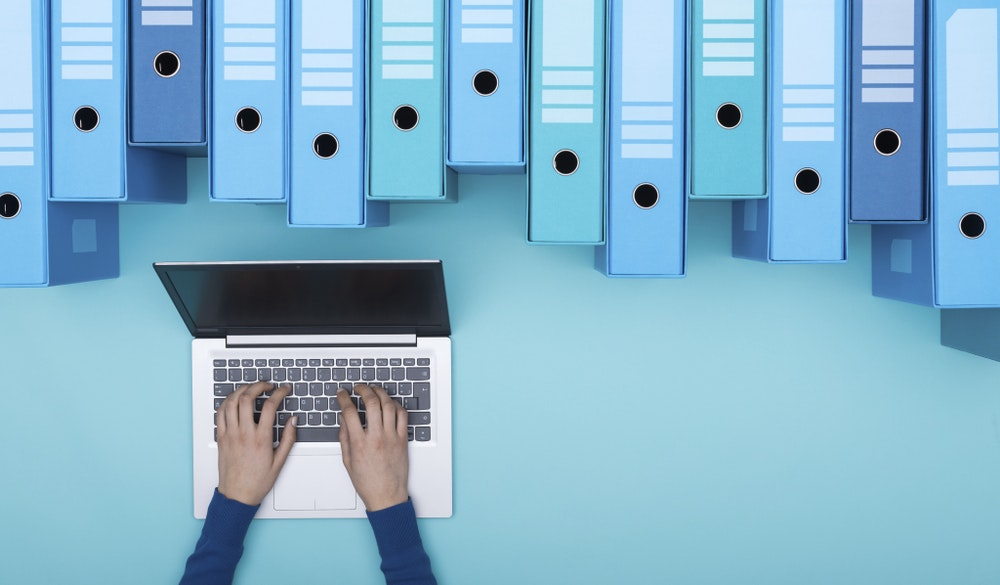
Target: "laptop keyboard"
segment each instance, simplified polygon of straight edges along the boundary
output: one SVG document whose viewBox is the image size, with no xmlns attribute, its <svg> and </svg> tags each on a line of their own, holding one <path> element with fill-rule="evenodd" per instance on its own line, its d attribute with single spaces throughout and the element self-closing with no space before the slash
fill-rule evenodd
<svg viewBox="0 0 1000 585">
<path fill-rule="evenodd" d="M 355 384 L 363 383 L 381 387 L 398 403 L 408 411 L 408 433 L 410 441 L 426 442 L 431 440 L 431 402 L 430 398 L 431 358 L 312 358 L 280 359 L 213 359 L 214 403 L 216 412 L 225 398 L 241 385 L 262 381 L 291 385 L 292 389 L 277 412 L 273 438 L 278 442 L 289 417 L 297 417 L 296 442 L 338 442 L 342 416 L 336 394 L 341 387 L 349 392 L 364 426 L 366 414 L 364 402 L 353 390 Z M 257 421 L 263 404 L 270 392 L 266 392 L 256 400 L 255 408 Z"/>
</svg>

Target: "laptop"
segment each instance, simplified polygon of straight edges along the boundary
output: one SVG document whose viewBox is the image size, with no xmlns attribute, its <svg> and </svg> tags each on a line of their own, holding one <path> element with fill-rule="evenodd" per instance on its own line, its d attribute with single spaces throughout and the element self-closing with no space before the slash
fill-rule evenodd
<svg viewBox="0 0 1000 585">
<path fill-rule="evenodd" d="M 364 517 L 365 510 L 342 463 L 339 436 L 340 414 L 335 392 L 362 382 L 381 386 L 409 411 L 409 492 L 419 517 L 451 517 L 452 511 L 451 368 L 450 326 L 441 261 L 285 261 L 279 262 L 155 262 L 154 268 L 192 335 L 192 372 L 194 517 L 204 518 L 218 480 L 215 412 L 225 397 L 241 385 L 264 379 L 294 387 L 278 412 L 273 434 L 276 441 L 288 417 L 298 416 L 297 439 L 271 493 L 263 499 L 257 518 L 323 518 Z"/>
</svg>

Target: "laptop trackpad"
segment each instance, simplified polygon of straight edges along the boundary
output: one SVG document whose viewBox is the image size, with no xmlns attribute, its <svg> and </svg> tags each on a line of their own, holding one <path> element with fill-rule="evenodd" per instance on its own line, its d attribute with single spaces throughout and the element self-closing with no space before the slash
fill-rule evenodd
<svg viewBox="0 0 1000 585">
<path fill-rule="evenodd" d="M 313 456 L 293 455 L 288 457 L 274 487 L 274 510 L 341 510 L 357 508 L 357 496 L 340 456 Z"/>
</svg>

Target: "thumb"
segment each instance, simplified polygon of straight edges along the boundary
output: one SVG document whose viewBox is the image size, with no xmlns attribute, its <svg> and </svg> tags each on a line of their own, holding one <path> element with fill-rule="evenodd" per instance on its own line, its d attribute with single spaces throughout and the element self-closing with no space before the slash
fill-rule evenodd
<svg viewBox="0 0 1000 585">
<path fill-rule="evenodd" d="M 282 468 L 296 439 L 297 417 L 293 416 L 289 418 L 284 427 L 284 431 L 278 446 L 275 450 L 275 456 L 274 463 L 277 470 Z"/>
</svg>

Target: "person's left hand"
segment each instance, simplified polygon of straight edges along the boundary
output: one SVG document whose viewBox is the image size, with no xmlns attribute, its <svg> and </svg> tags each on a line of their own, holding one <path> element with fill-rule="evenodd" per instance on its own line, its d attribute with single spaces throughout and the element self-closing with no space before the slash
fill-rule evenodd
<svg viewBox="0 0 1000 585">
<path fill-rule="evenodd" d="M 217 414 L 217 439 L 219 459 L 219 492 L 228 498 L 256 507 L 272 488 L 296 438 L 295 427 L 296 417 L 290 417 L 286 425 L 278 447 L 274 448 L 272 432 L 276 412 L 291 389 L 288 385 L 277 387 L 271 382 L 259 382 L 239 388 L 225 399 Z M 256 398 L 266 391 L 273 389 L 272 394 L 264 402 L 261 412 L 259 424 L 254 421 L 254 406 Z"/>
</svg>

